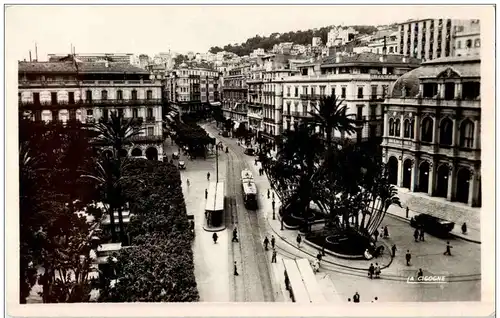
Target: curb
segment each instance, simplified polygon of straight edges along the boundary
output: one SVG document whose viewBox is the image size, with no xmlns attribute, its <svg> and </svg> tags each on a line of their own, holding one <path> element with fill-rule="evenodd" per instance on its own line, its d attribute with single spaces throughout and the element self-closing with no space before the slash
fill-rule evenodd
<svg viewBox="0 0 500 318">
<path fill-rule="evenodd" d="M 203 229 L 208 232 L 218 232 L 222 231 L 226 229 L 226 228 L 225 224 L 224 226 L 214 228 L 208 227 L 205 225 L 203 225 Z"/>
<path fill-rule="evenodd" d="M 476 240 L 464 237 L 451 232 L 449 234 L 455 238 L 456 238 L 473 243 L 477 244 L 481 244 L 481 241 Z M 410 224 L 410 222 L 407 218 L 391 213 L 387 212 L 387 214 L 396 218 L 409 224 Z"/>
<path fill-rule="evenodd" d="M 329 254 L 332 256 L 337 257 L 343 259 L 355 260 L 364 259 L 363 255 L 358 255 L 348 256 L 341 254 L 339 254 L 325 248 L 325 250 L 324 248 L 325 254 Z M 304 237 L 304 242 L 308 245 L 313 247 L 321 251 L 322 249 L 323 248 L 316 244 L 311 242 L 305 238 Z"/>
</svg>

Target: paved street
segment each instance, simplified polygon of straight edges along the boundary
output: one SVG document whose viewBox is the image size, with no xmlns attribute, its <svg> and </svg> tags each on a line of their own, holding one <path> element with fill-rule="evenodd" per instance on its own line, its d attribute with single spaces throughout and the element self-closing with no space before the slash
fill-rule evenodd
<svg viewBox="0 0 500 318">
<path fill-rule="evenodd" d="M 327 255 L 324 259 L 321 272 L 317 276 L 319 282 L 327 299 L 331 301 L 345 301 L 357 291 L 361 294 L 362 301 L 370 301 L 376 296 L 382 301 L 472 301 L 480 299 L 481 290 L 480 271 L 480 245 L 458 239 L 451 240 L 453 256 L 443 256 L 446 241 L 427 235 L 424 242 L 415 242 L 412 236 L 413 230 L 406 221 L 388 214 L 382 224 L 388 226 L 391 238 L 385 239 L 387 246 L 396 245 L 398 249 L 397 255 L 392 262 L 387 254 L 384 258 L 370 261 L 360 260 L 345 260 Z M 254 174 L 259 191 L 260 207 L 258 214 L 264 222 L 261 226 L 268 234 L 276 237 L 279 254 L 278 263 L 271 266 L 271 273 L 277 285 L 282 287 L 280 261 L 281 257 L 289 258 L 302 257 L 312 259 L 317 253 L 317 249 L 304 244 L 300 250 L 295 245 L 296 232 L 290 230 L 280 231 L 280 220 L 272 220 L 271 200 L 268 200 L 266 194 L 269 183 L 265 176 L 260 177 L 257 172 L 258 166 L 254 166 L 254 157 L 242 156 L 243 148 L 236 146 L 236 141 L 228 138 L 221 138 L 225 144 L 229 144 L 233 151 L 241 153 L 239 158 L 245 160 L 248 167 L 254 170 Z M 419 268 L 423 269 L 425 275 L 447 275 L 450 283 L 440 284 L 409 284 L 405 281 L 409 275 L 414 275 Z M 383 270 L 382 278 L 377 280 L 368 280 L 365 270 L 371 262 L 378 262 L 385 265 L 390 263 L 389 267 Z M 408 248 L 412 255 L 412 266 L 406 266 L 404 254 Z M 278 198 L 275 206 L 279 206 Z M 216 132 L 208 128 L 212 133 Z M 270 253 L 266 256 L 270 259 Z"/>
</svg>

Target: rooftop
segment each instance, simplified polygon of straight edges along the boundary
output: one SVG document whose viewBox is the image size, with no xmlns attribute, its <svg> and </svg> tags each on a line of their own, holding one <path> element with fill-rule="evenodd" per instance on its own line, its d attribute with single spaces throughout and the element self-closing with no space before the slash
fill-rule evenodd
<svg viewBox="0 0 500 318">
<path fill-rule="evenodd" d="M 410 57 L 405 57 L 402 55 L 386 55 L 368 52 L 362 53 L 356 53 L 352 54 L 335 56 L 326 58 L 321 62 L 322 66 L 327 65 L 348 65 L 371 64 L 382 64 L 386 65 L 389 64 L 394 65 L 398 64 L 403 65 L 420 65 L 420 60 L 416 58 Z M 381 61 L 381 57 L 384 57 L 385 61 Z"/>
<path fill-rule="evenodd" d="M 51 62 L 26 62 L 20 61 L 18 65 L 18 73 L 78 73 L 82 74 L 101 73 L 119 73 L 140 74 L 149 75 L 149 72 L 143 69 L 127 63 L 103 62 L 79 62 L 75 63 L 71 61 Z"/>
</svg>

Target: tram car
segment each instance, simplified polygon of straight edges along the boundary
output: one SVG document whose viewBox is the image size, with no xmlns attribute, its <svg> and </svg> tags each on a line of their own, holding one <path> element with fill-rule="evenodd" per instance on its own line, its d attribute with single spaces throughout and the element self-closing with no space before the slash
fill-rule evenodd
<svg viewBox="0 0 500 318">
<path fill-rule="evenodd" d="M 250 170 L 246 169 L 241 172 L 241 177 L 243 196 L 244 203 L 246 208 L 253 210 L 257 209 L 257 187 L 254 181 L 253 176 Z"/>
</svg>

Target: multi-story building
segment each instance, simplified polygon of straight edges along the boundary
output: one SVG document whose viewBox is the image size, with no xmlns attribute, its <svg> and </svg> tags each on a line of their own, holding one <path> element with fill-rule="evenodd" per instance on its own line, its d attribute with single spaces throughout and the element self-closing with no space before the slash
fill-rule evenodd
<svg viewBox="0 0 500 318">
<path fill-rule="evenodd" d="M 310 113 L 316 110 L 313 106 L 317 104 L 320 97 L 328 95 L 336 95 L 347 108 L 347 114 L 357 120 L 357 129 L 355 133 L 342 135 L 337 131 L 333 132 L 333 137 L 354 138 L 359 141 L 382 136 L 382 104 L 388 93 L 389 86 L 403 74 L 419 66 L 419 60 L 397 55 L 386 55 L 370 53 L 354 54 L 350 53 L 325 59 L 321 62 L 306 63 L 299 66 L 300 74 L 279 80 L 283 83 L 283 101 L 282 105 L 283 129 L 294 129 L 294 123 L 298 122 L 305 117 L 311 117 Z"/>
<path fill-rule="evenodd" d="M 125 63 L 117 63 L 103 62 L 91 63 L 75 62 L 73 55 L 56 62 L 19 62 L 18 66 L 19 84 L 19 111 L 37 121 L 51 121 L 58 120 L 64 122 L 75 120 L 90 124 L 100 120 L 107 120 L 113 110 L 127 118 L 133 118 L 135 123 L 143 129 L 140 135 L 133 137 L 134 146 L 127 148 L 123 155 L 130 155 L 136 157 L 145 157 L 156 160 L 163 158 L 163 147 L 161 87 L 161 82 L 149 79 L 149 72 Z"/>
<path fill-rule="evenodd" d="M 144 69 L 148 68 L 147 67 L 150 63 L 150 57 L 148 55 L 144 54 L 140 54 L 139 57 L 139 67 Z"/>
<path fill-rule="evenodd" d="M 169 102 L 176 106 L 180 113 L 190 113 L 199 111 L 204 109 L 206 104 L 221 101 L 219 78 L 219 72 L 211 69 L 188 67 L 186 63 L 182 63 L 179 68 L 170 73 L 166 81 L 166 92 Z"/>
<path fill-rule="evenodd" d="M 327 36 L 327 45 L 328 47 L 333 46 L 337 46 L 346 44 L 346 43 L 351 41 L 355 38 L 358 33 L 356 30 L 351 27 L 345 28 L 341 27 L 333 27 L 329 32 Z"/>
<path fill-rule="evenodd" d="M 265 68 L 263 64 L 256 64 L 252 66 L 249 78 L 247 79 L 248 89 L 248 105 L 247 103 L 248 110 L 247 114 L 249 130 L 254 131 L 258 134 L 262 130 L 263 108 L 262 104 L 263 100 L 263 94 L 264 74 Z"/>
<path fill-rule="evenodd" d="M 132 64 L 134 55 L 133 53 L 74 53 L 75 58 L 82 62 L 97 62 L 107 60 L 110 62 Z M 63 58 L 67 57 L 69 54 L 47 54 L 49 62 L 56 62 Z"/>
<path fill-rule="evenodd" d="M 250 65 L 243 65 L 228 71 L 228 75 L 224 76 L 223 85 L 223 99 L 222 106 L 223 116 L 241 124 L 247 123 L 247 104 L 248 92 L 247 77 L 250 71 Z"/>
<path fill-rule="evenodd" d="M 389 169 L 390 182 L 413 192 L 422 192 L 432 196 L 445 198 L 449 201 L 458 201 L 473 206 L 481 206 L 481 137 L 480 68 L 480 60 L 478 56 L 442 58 L 426 62 L 420 67 L 402 76 L 394 83 L 389 98 L 385 101 L 383 146 L 384 157 Z"/>
<path fill-rule="evenodd" d="M 448 19 L 426 19 L 422 20 L 412 20 L 399 24 L 398 29 L 398 53 L 407 56 L 415 57 L 425 61 L 437 58 L 451 56 L 453 55 L 453 28 L 454 20 Z"/>
<path fill-rule="evenodd" d="M 386 35 L 375 37 L 368 44 L 369 51 L 373 53 L 382 54 L 384 53 L 384 47 L 386 54 L 398 54 L 398 43 L 397 38 L 398 32 L 391 32 Z"/>
<path fill-rule="evenodd" d="M 480 20 L 470 19 L 472 20 L 459 20 L 455 22 L 454 27 L 454 55 L 457 56 L 480 55 Z"/>
</svg>

